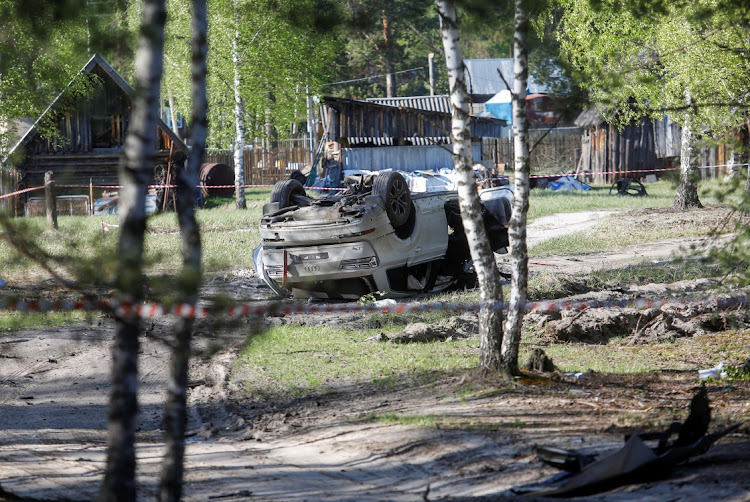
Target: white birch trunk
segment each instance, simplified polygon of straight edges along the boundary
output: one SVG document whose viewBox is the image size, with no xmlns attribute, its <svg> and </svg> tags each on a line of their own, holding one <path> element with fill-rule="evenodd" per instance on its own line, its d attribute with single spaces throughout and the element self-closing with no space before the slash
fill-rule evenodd
<svg viewBox="0 0 750 502">
<path fill-rule="evenodd" d="M 192 37 L 192 99 L 193 105 L 190 132 L 191 149 L 185 166 L 177 166 L 177 190 L 176 207 L 182 239 L 183 268 L 177 300 L 182 304 L 196 305 L 201 278 L 201 249 L 200 230 L 195 217 L 195 198 L 207 133 L 206 63 L 207 57 L 207 23 L 206 0 L 193 0 Z M 182 498 L 184 463 L 184 439 L 187 420 L 187 396 L 188 368 L 194 324 L 194 319 L 182 317 L 175 324 L 175 341 L 172 352 L 168 392 L 165 413 L 165 451 L 160 482 L 159 501 L 179 502 Z"/>
<path fill-rule="evenodd" d="M 143 248 L 146 225 L 145 200 L 148 184 L 153 174 L 159 103 L 165 21 L 166 17 L 165 0 L 145 0 L 143 7 L 143 16 L 135 63 L 136 94 L 123 156 L 119 168 L 121 188 L 119 208 L 120 235 L 118 246 L 117 290 L 121 300 L 136 303 L 141 301 L 143 293 Z M 137 408 L 137 379 L 139 321 L 135 315 L 116 317 L 116 333 L 112 351 L 113 362 L 108 424 L 109 432 L 106 470 L 100 500 L 132 501 L 136 500 L 135 469 L 135 439 Z"/>
<path fill-rule="evenodd" d="M 244 188 L 244 139 L 245 133 L 244 110 L 244 106 L 241 94 L 241 89 L 240 66 L 241 58 L 239 52 L 239 40 L 240 36 L 239 27 L 239 18 L 237 0 L 234 0 L 233 5 L 234 10 L 235 28 L 232 44 L 232 57 L 234 72 L 234 80 L 233 84 L 235 104 L 234 108 L 235 126 L 234 165 L 235 173 L 235 184 L 236 206 L 239 209 L 246 209 L 246 204 Z"/>
<path fill-rule="evenodd" d="M 511 256 L 511 288 L 508 311 L 502 348 L 502 361 L 503 371 L 508 375 L 515 375 L 519 373 L 518 356 L 524 312 L 523 307 L 527 299 L 528 273 L 528 261 L 526 228 L 529 203 L 529 124 L 526 112 L 526 91 L 528 84 L 528 55 L 527 38 L 529 26 L 529 12 L 525 9 L 523 0 L 516 0 L 515 11 L 515 22 L 513 50 L 514 58 L 514 82 L 512 92 L 512 110 L 513 116 L 515 188 L 512 214 L 509 226 L 509 236 Z"/>
<path fill-rule="evenodd" d="M 680 169 L 680 179 L 675 196 L 672 207 L 676 209 L 682 210 L 693 207 L 702 207 L 698 195 L 696 175 L 696 170 L 692 163 L 693 149 L 693 121 L 689 111 L 692 104 L 692 97 L 688 89 L 684 91 L 685 103 L 688 108 L 685 113 L 682 127 Z"/>
<path fill-rule="evenodd" d="M 459 34 L 457 26 L 455 6 L 453 0 L 437 0 L 437 8 L 441 21 L 441 34 L 446 57 L 446 64 L 449 77 L 451 112 L 452 110 L 452 132 L 453 156 L 458 187 L 459 202 L 463 223 L 476 273 L 478 277 L 481 299 L 484 305 L 480 311 L 479 319 L 480 343 L 480 369 L 484 371 L 493 371 L 500 368 L 500 351 L 503 337 L 502 328 L 502 312 L 486 305 L 502 301 L 502 292 L 499 274 L 482 219 L 481 210 L 473 168 L 470 131 L 469 98 L 466 87 L 463 58 L 459 44 Z"/>
</svg>

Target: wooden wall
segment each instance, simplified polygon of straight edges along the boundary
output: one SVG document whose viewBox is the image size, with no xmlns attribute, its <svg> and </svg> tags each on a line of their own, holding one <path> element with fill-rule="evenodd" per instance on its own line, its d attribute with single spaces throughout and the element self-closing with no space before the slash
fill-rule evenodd
<svg viewBox="0 0 750 502">
<path fill-rule="evenodd" d="M 579 128 L 567 128 L 543 129 L 534 129 L 530 131 L 530 147 L 533 147 L 530 157 L 531 173 L 535 175 L 554 174 L 560 174 L 575 171 L 580 158 L 581 144 L 581 132 Z M 514 152 L 512 137 L 483 139 L 483 160 L 490 160 L 497 165 L 504 165 L 506 170 L 512 170 L 514 163 Z"/>
</svg>

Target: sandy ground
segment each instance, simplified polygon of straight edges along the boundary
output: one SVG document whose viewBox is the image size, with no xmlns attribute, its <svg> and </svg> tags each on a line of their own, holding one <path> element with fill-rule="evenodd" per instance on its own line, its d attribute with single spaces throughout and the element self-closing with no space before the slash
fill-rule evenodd
<svg viewBox="0 0 750 502">
<path fill-rule="evenodd" d="M 221 341 L 225 348 L 212 358 L 195 357 L 192 365 L 184 500 L 220 500 L 501 500 L 515 498 L 510 487 L 543 480 L 557 471 L 539 462 L 532 447 L 538 444 L 605 454 L 623 445 L 623 435 L 636 429 L 658 430 L 672 420 L 684 420 L 696 383 L 695 374 L 675 371 L 639 376 L 593 374 L 583 378 L 523 379 L 494 391 L 465 395 L 466 385 L 478 376 L 448 377 L 429 386 L 391 392 L 367 386 L 339 386 L 329 393 L 275 403 L 250 399 L 235 386 L 232 361 L 243 336 L 231 340 L 212 331 L 198 329 L 195 346 L 199 354 Z M 10 333 L 0 336 L 0 489 L 28 500 L 92 500 L 100 487 L 106 452 L 106 413 L 109 373 L 109 347 L 115 329 L 110 318 L 99 316 L 88 322 L 65 328 Z M 718 442 L 705 454 L 673 470 L 668 476 L 625 486 L 584 499 L 641 501 L 686 500 L 750 500 L 750 432 L 746 426 Z M 140 500 L 154 499 L 161 458 L 162 412 L 167 367 L 169 319 L 148 324 L 140 356 L 140 407 L 138 441 L 138 484 Z M 715 428 L 750 419 L 749 384 L 709 385 Z M 376 422 L 366 418 L 372 414 L 441 416 L 477 426 L 467 428 L 426 428 Z M 687 243 L 683 241 L 669 246 L 638 246 L 622 251 L 625 260 L 663 259 Z M 566 271 L 577 264 L 603 264 L 602 256 L 563 257 L 552 265 Z M 243 296 L 264 293 L 252 279 L 234 284 Z M 567 228 L 581 228 L 602 216 L 589 214 Z M 220 280 L 209 283 L 205 291 L 227 285 Z M 339 323 L 355 322 L 354 316 L 341 316 Z M 561 227 L 553 222 L 547 236 Z"/>
</svg>

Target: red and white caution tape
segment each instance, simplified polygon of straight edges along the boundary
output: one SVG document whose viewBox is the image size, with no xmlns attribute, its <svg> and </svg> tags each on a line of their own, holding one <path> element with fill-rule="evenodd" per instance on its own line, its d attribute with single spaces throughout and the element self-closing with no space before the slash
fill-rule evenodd
<svg viewBox="0 0 750 502">
<path fill-rule="evenodd" d="M 6 194 L 2 195 L 0 195 L 0 200 L 17 195 L 37 190 L 41 190 L 45 188 L 44 186 L 39 186 L 41 187 L 33 187 L 24 189 Z"/>
<path fill-rule="evenodd" d="M 372 305 L 362 305 L 351 303 L 336 303 L 332 304 L 263 302 L 247 303 L 225 306 L 207 306 L 183 304 L 168 306 L 152 303 L 135 304 L 126 301 L 106 300 L 95 301 L 85 300 L 48 300 L 30 301 L 4 298 L 0 300 L 0 310 L 27 312 L 72 311 L 107 311 L 123 317 L 135 316 L 145 318 L 172 316 L 191 318 L 225 317 L 236 318 L 264 315 L 275 316 L 298 314 L 331 313 L 391 313 L 400 314 L 439 311 L 446 312 L 476 312 L 483 309 L 502 310 L 518 307 L 530 312 L 550 312 L 610 307 L 630 307 L 638 309 L 659 308 L 666 305 L 709 304 L 722 308 L 749 304 L 747 295 L 721 298 L 637 298 L 612 301 L 586 300 L 575 301 L 565 300 L 550 300 L 527 302 L 517 305 L 502 302 L 468 303 L 455 303 L 435 302 L 431 303 L 399 302 L 377 302 Z"/>
</svg>

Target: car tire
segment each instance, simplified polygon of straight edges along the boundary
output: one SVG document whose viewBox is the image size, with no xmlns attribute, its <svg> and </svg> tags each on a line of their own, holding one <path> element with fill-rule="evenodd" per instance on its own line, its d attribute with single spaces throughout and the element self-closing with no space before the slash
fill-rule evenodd
<svg viewBox="0 0 750 502">
<path fill-rule="evenodd" d="M 303 186 L 299 181 L 292 179 L 286 179 L 278 182 L 273 186 L 270 198 L 271 203 L 275 202 L 279 204 L 279 210 L 293 205 L 292 196 L 307 196 Z"/>
<path fill-rule="evenodd" d="M 373 182 L 373 193 L 382 197 L 387 215 L 391 224 L 395 228 L 405 224 L 409 219 L 412 209 L 411 197 L 408 185 L 406 181 L 402 175 L 396 172 L 379 173 Z"/>
</svg>

